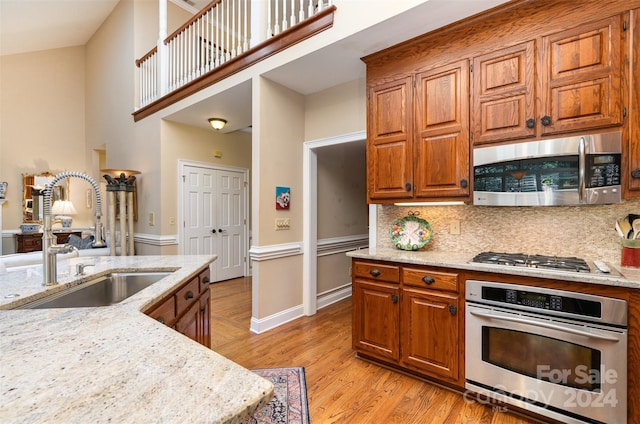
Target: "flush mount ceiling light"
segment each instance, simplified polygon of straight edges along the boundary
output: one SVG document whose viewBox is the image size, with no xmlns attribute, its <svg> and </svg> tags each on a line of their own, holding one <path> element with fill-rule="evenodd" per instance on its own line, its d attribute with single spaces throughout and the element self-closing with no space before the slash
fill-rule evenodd
<svg viewBox="0 0 640 424">
<path fill-rule="evenodd" d="M 209 118 L 208 121 L 212 128 L 218 131 L 222 129 L 225 125 L 227 121 L 221 118 Z"/>
</svg>

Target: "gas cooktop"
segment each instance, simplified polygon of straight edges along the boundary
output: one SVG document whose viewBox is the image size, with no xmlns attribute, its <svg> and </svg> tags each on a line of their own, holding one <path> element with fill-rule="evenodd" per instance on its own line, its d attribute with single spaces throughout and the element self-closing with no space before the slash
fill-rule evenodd
<svg viewBox="0 0 640 424">
<path fill-rule="evenodd" d="M 585 260 L 577 257 L 567 257 L 536 255 L 529 255 L 521 253 L 509 253 L 483 252 L 473 257 L 472 262 L 512 266 L 518 266 L 547 269 L 562 271 L 577 272 L 591 272 L 591 269 Z"/>
</svg>

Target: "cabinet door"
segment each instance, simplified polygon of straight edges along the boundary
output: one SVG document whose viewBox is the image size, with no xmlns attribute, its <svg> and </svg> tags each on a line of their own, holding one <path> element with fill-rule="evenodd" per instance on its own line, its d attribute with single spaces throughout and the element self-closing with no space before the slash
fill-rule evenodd
<svg viewBox="0 0 640 424">
<path fill-rule="evenodd" d="M 198 341 L 198 331 L 200 312 L 200 304 L 196 301 L 181 318 L 176 322 L 175 326 L 176 330 L 185 335 L 193 340 Z"/>
<path fill-rule="evenodd" d="M 416 289 L 403 289 L 402 296 L 402 352 L 401 365 L 424 373 L 457 381 L 459 376 L 460 323 L 458 311 L 459 305 L 458 295 L 433 292 Z"/>
<path fill-rule="evenodd" d="M 543 60 L 541 74 L 543 114 L 542 123 L 542 134 L 548 134 L 619 125 L 622 123 L 621 110 L 621 16 L 613 17 L 587 24 L 542 38 Z"/>
<path fill-rule="evenodd" d="M 468 196 L 470 192 L 469 181 L 469 83 L 469 62 L 464 60 L 453 64 L 425 71 L 416 75 L 416 88 L 415 111 L 417 132 L 415 151 L 416 158 L 415 167 L 415 198 L 432 198 Z"/>
<path fill-rule="evenodd" d="M 209 348 L 211 347 L 210 319 L 210 291 L 207 287 L 207 290 L 200 296 L 199 303 L 200 307 L 199 312 L 198 334 L 197 341 L 201 344 Z"/>
<path fill-rule="evenodd" d="M 353 345 L 354 350 L 385 360 L 397 361 L 399 357 L 399 289 L 397 285 L 355 280 L 353 286 L 353 293 L 352 297 L 353 307 L 353 325 L 352 329 Z"/>
<path fill-rule="evenodd" d="M 504 140 L 517 139 L 535 136 L 536 117 L 535 104 L 535 58 L 534 41 L 502 49 L 473 58 L 472 119 L 471 129 L 473 144 L 477 145 Z"/>
<path fill-rule="evenodd" d="M 411 198 L 413 194 L 412 115 L 412 76 L 370 87 L 368 91 L 368 112 L 367 123 L 368 129 L 367 152 L 367 190 L 369 203 L 375 200 Z"/>
</svg>

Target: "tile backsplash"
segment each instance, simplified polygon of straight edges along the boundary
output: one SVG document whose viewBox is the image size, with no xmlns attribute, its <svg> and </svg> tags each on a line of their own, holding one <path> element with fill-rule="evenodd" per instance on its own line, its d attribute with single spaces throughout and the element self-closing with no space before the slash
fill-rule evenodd
<svg viewBox="0 0 640 424">
<path fill-rule="evenodd" d="M 619 238 L 615 230 L 615 221 L 631 213 L 640 214 L 640 199 L 633 199 L 614 205 L 555 207 L 510 207 L 460 206 L 420 206 L 414 207 L 387 205 L 378 205 L 377 247 L 393 247 L 389 235 L 389 229 L 394 221 L 405 216 L 411 211 L 419 211 L 419 217 L 428 221 L 434 231 L 431 240 L 424 250 L 443 251 L 451 251 L 474 254 L 490 250 L 502 252 L 582 257 L 586 259 L 600 259 L 619 265 L 621 249 Z M 460 235 L 450 234 L 451 223 L 456 220 L 460 222 Z"/>
</svg>

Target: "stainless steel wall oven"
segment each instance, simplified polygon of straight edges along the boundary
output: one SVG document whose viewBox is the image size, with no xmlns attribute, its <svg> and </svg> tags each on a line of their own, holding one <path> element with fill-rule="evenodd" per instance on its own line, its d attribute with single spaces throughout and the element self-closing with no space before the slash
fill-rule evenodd
<svg viewBox="0 0 640 424">
<path fill-rule="evenodd" d="M 494 282 L 467 280 L 466 285 L 466 337 L 465 358 L 466 388 L 482 396 L 516 406 L 567 423 L 612 423 L 619 424 L 627 422 L 627 303 L 623 300 L 572 292 Z"/>
</svg>

